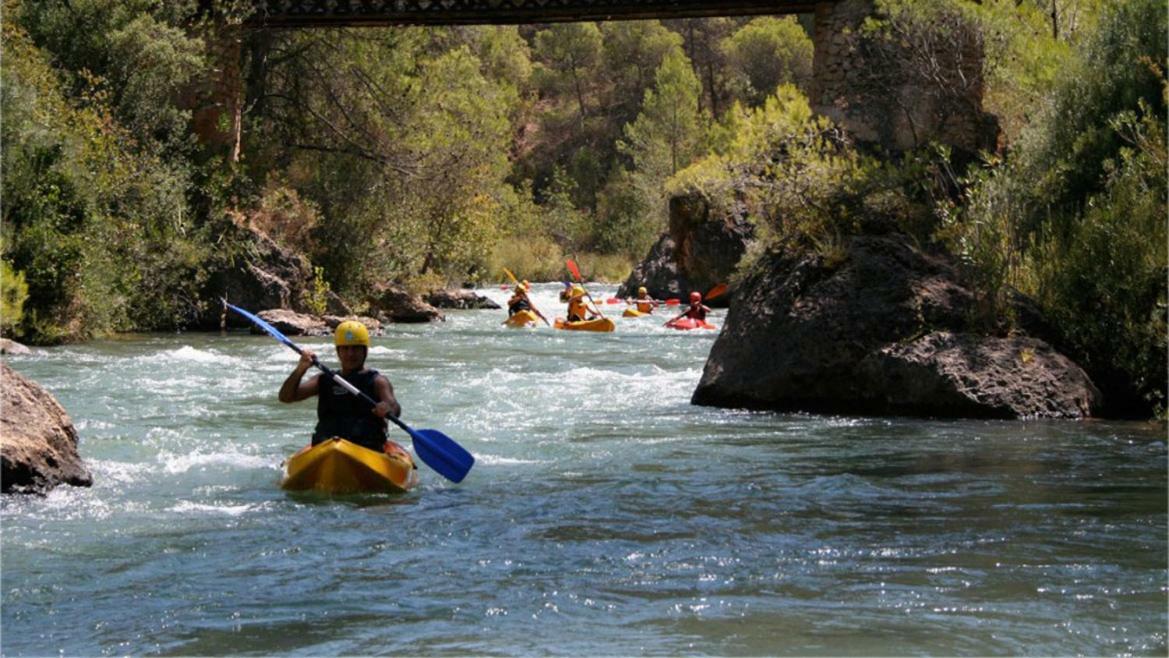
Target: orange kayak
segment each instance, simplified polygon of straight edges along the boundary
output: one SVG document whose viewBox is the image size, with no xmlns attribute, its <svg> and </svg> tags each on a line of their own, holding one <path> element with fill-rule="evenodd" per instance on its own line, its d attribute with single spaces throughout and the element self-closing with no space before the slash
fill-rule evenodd
<svg viewBox="0 0 1169 658">
<path fill-rule="evenodd" d="M 569 322 L 561 318 L 556 318 L 554 325 L 554 329 L 582 331 L 605 332 L 611 332 L 615 330 L 615 323 L 610 318 L 598 318 L 591 320 L 573 322 Z"/>
</svg>

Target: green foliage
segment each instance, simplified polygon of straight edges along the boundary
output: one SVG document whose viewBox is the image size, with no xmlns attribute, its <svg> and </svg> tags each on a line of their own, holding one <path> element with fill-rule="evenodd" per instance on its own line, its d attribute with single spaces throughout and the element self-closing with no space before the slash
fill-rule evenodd
<svg viewBox="0 0 1169 658">
<path fill-rule="evenodd" d="M 132 132 L 122 124 L 106 81 L 92 74 L 65 81 L 85 85 L 79 98 L 72 100 L 46 56 L 16 22 L 5 21 L 3 44 L 3 185 L 6 258 L 25 275 L 30 290 L 22 328 L 33 343 L 70 340 L 133 327 L 161 329 L 180 325 L 197 310 L 203 262 L 211 251 L 186 206 L 191 183 L 188 164 L 167 162 L 161 156 L 165 146 L 152 135 Z M 173 71 L 163 59 L 139 61 L 139 68 Z M 141 69 L 135 74 L 150 77 L 154 72 Z"/>
<path fill-rule="evenodd" d="M 645 195 L 639 187 L 635 176 L 626 170 L 610 178 L 600 196 L 594 229 L 594 246 L 602 252 L 624 255 L 627 259 L 637 259 L 644 256 L 658 237 L 659 227 L 654 223 L 646 221 L 650 208 Z"/>
<path fill-rule="evenodd" d="M 625 128 L 625 141 L 619 147 L 631 156 L 639 172 L 657 181 L 663 181 L 694 160 L 705 144 L 702 121 L 698 108 L 698 99 L 701 93 L 701 86 L 686 57 L 679 49 L 667 55 L 656 72 L 654 87 L 646 91 L 641 112 L 636 121 Z"/>
<path fill-rule="evenodd" d="M 626 258 L 620 255 L 591 252 L 585 252 L 572 256 L 583 276 L 589 281 L 612 283 L 624 281 L 632 270 L 632 263 Z M 571 280 L 571 275 L 562 267 L 561 280 Z"/>
<path fill-rule="evenodd" d="M 24 313 L 24 304 L 28 297 L 28 287 L 23 273 L 14 271 L 7 261 L 0 260 L 0 334 L 19 336 Z"/>
<path fill-rule="evenodd" d="M 812 41 L 793 16 L 755 18 L 723 41 L 722 48 L 731 69 L 736 97 L 751 106 L 759 106 L 782 84 L 805 86 L 811 82 L 813 49 Z"/>
<path fill-rule="evenodd" d="M 313 268 L 314 270 L 314 276 L 310 287 L 306 293 L 305 305 L 310 312 L 317 315 L 323 315 L 326 311 L 330 289 L 322 267 L 317 266 Z"/>
<path fill-rule="evenodd" d="M 485 282 L 509 282 L 502 268 L 507 268 L 519 277 L 533 281 L 555 281 L 564 279 L 565 257 L 559 245 L 552 239 L 538 235 L 512 236 L 502 239 L 495 244 L 489 257 L 486 272 L 482 279 Z"/>
<path fill-rule="evenodd" d="M 1166 335 L 1167 279 L 1169 275 L 1165 246 L 1169 241 L 1166 227 L 1169 205 L 1165 182 L 1167 155 L 1164 115 L 1153 114 L 1143 102 L 1140 112 L 1122 114 L 1112 126 L 1131 142 L 1106 169 L 1104 190 L 1088 199 L 1083 215 L 1079 217 L 1067 240 L 1048 240 L 1036 246 L 1029 264 L 1035 271 L 1039 298 L 1071 343 L 1083 351 L 1083 365 L 1090 368 L 1119 370 L 1131 374 L 1137 389 L 1146 395 L 1151 405 L 1164 407 L 1167 357 Z"/>
<path fill-rule="evenodd" d="M 1160 64 L 1166 51 L 1167 8 L 1156 0 L 1138 0 L 1110 7 L 1099 19 L 1099 28 L 1063 68 L 1045 110 L 1023 130 L 1015 151 L 975 179 L 964 207 L 951 216 L 944 235 L 953 249 L 968 259 L 988 295 L 1001 297 L 1009 284 L 1035 296 L 1060 329 L 1080 361 L 1096 373 L 1117 369 L 1136 383 L 1152 404 L 1159 403 L 1166 385 L 1165 325 L 1166 267 L 1166 164 L 1165 125 L 1167 114 L 1165 74 Z"/>
<path fill-rule="evenodd" d="M 534 53 L 538 63 L 533 72 L 537 87 L 546 93 L 563 93 L 575 97 L 581 122 L 589 113 L 586 98 L 591 90 L 591 80 L 595 78 L 594 70 L 600 61 L 603 42 L 601 32 L 595 23 L 586 22 L 560 23 L 536 34 Z"/>
<path fill-rule="evenodd" d="M 680 35 L 667 29 L 658 21 L 614 21 L 600 24 L 603 37 L 602 57 L 603 76 L 612 86 L 604 93 L 606 110 L 610 115 L 614 125 L 621 126 L 634 120 L 640 108 L 645 91 L 654 82 L 655 73 L 669 54 L 681 51 L 682 39 Z"/>
</svg>

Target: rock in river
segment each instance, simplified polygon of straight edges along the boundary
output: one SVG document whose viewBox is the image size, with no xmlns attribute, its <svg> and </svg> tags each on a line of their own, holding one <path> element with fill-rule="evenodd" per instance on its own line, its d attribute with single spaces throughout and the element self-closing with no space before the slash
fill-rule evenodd
<svg viewBox="0 0 1169 658">
<path fill-rule="evenodd" d="M 33 493 L 42 494 L 63 483 L 75 486 L 90 486 L 93 478 L 82 462 L 77 450 L 78 435 L 68 414 L 53 396 L 40 386 L 11 369 L 7 363 L 0 362 L 0 399 L 3 411 L 0 415 L 0 490 L 4 493 Z"/>
<path fill-rule="evenodd" d="M 976 301 L 946 257 L 920 252 L 901 236 L 851 237 L 833 264 L 821 256 L 775 251 L 766 254 L 742 283 L 721 333 L 714 344 L 692 402 L 702 405 L 824 413 L 1006 418 L 1042 417 L 1077 418 L 1093 415 L 1100 406 L 1100 393 L 1082 369 L 1042 340 L 1020 334 L 994 335 L 975 321 Z"/>
</svg>

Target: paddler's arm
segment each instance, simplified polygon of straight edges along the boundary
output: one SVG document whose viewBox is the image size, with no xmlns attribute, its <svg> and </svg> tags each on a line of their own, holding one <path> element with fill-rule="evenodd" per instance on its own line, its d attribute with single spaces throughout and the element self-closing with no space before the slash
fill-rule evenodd
<svg viewBox="0 0 1169 658">
<path fill-rule="evenodd" d="M 401 414 L 401 408 L 394 394 L 392 386 L 388 379 L 383 375 L 379 374 L 375 380 L 375 391 L 379 401 L 373 409 L 373 413 L 380 418 L 385 418 L 388 414 L 399 418 Z"/>
<path fill-rule="evenodd" d="M 290 403 L 306 399 L 317 394 L 319 389 L 319 375 L 311 377 L 308 381 L 302 382 L 303 376 L 313 364 L 314 353 L 306 349 L 302 354 L 296 367 L 285 380 L 280 389 L 278 396 L 279 402 Z"/>
</svg>

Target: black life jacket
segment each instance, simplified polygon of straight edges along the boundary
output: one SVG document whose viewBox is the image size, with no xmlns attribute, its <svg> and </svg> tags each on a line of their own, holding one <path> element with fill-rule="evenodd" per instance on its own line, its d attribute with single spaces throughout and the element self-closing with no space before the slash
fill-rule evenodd
<svg viewBox="0 0 1169 658">
<path fill-rule="evenodd" d="M 509 317 L 520 311 L 531 310 L 532 308 L 527 298 L 522 298 L 513 303 L 509 303 Z"/>
<path fill-rule="evenodd" d="M 700 305 L 697 309 L 691 307 L 686 312 L 686 316 L 692 319 L 700 321 L 705 321 L 707 315 L 705 307 Z"/>
<path fill-rule="evenodd" d="M 313 445 L 333 437 L 340 437 L 367 448 L 381 451 L 387 438 L 387 428 L 386 421 L 374 415 L 371 406 L 366 400 L 354 395 L 326 375 L 322 375 L 319 383 L 318 398 L 318 421 L 312 439 Z M 374 400 L 378 400 L 375 381 L 379 374 L 377 370 L 367 369 L 342 377 L 348 382 Z"/>
</svg>

